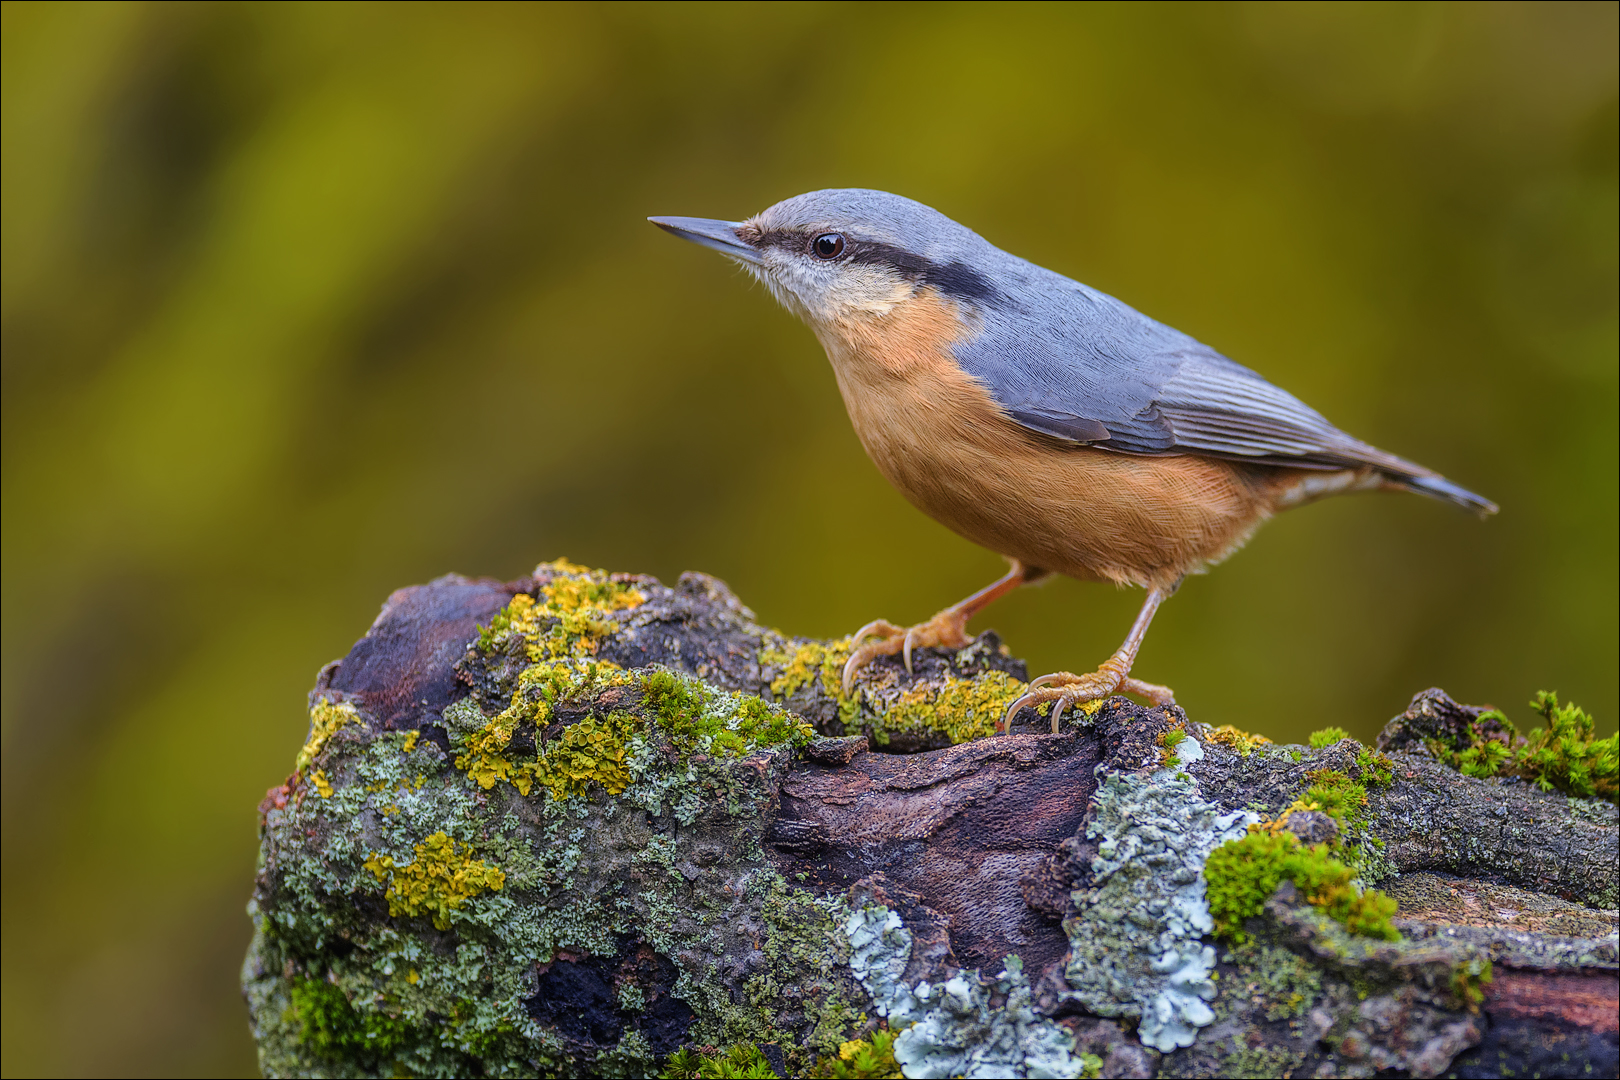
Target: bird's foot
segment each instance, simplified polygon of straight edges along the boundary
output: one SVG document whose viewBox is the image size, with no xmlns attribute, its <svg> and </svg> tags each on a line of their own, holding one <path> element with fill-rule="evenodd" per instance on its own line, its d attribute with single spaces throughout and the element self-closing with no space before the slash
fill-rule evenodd
<svg viewBox="0 0 1620 1080">
<path fill-rule="evenodd" d="M 1058 733 L 1062 714 L 1072 707 L 1101 701 L 1116 693 L 1126 693 L 1145 698 L 1156 705 L 1174 704 L 1174 693 L 1169 687 L 1134 679 L 1129 676 L 1129 665 L 1116 655 L 1095 671 L 1081 675 L 1065 672 L 1049 674 L 1032 680 L 1026 693 L 1012 704 L 1001 721 L 1000 733 L 1009 731 L 1012 720 L 1021 709 L 1051 702 L 1051 732 Z"/>
<path fill-rule="evenodd" d="M 905 629 L 882 619 L 874 620 L 856 632 L 850 640 L 853 648 L 842 672 L 842 688 L 846 696 L 853 692 L 855 673 L 875 658 L 902 653 L 907 671 L 911 671 L 913 649 L 927 647 L 962 648 L 973 642 L 964 629 L 971 613 L 960 609 L 960 605 L 940 612 L 926 622 Z"/>
</svg>

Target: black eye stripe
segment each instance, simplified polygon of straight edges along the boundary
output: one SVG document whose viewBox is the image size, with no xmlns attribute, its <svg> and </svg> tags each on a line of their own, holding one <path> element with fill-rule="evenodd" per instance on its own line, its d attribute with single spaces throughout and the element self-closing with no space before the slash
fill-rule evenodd
<svg viewBox="0 0 1620 1080">
<path fill-rule="evenodd" d="M 749 241 L 757 248 L 773 247 L 819 259 L 813 245 L 823 237 L 835 236 L 844 242 L 841 251 L 825 261 L 839 260 L 858 265 L 882 266 L 906 278 L 935 288 L 945 295 L 990 306 L 999 306 L 1007 299 L 976 269 L 959 261 L 935 262 L 897 246 L 879 241 L 852 239 L 845 234 L 828 232 L 807 232 L 802 229 L 759 230 Z"/>
</svg>

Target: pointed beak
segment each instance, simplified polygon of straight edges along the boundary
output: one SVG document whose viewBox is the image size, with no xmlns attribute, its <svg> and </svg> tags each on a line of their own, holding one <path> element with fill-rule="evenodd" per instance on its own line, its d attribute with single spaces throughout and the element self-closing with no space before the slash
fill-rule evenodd
<svg viewBox="0 0 1620 1080">
<path fill-rule="evenodd" d="M 720 220 L 680 217 L 648 217 L 649 221 L 674 235 L 719 252 L 738 261 L 761 266 L 763 262 L 756 250 L 740 238 L 737 231 L 740 223 Z"/>
</svg>

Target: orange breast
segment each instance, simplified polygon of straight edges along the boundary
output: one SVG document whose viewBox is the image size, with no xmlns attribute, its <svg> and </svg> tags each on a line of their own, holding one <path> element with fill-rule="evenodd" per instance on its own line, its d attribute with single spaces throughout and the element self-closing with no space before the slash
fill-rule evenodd
<svg viewBox="0 0 1620 1080">
<path fill-rule="evenodd" d="M 1191 456 L 1141 457 L 1070 446 L 1024 429 L 1006 417 L 982 384 L 957 366 L 949 347 L 964 331 L 954 304 L 926 290 L 884 316 L 817 328 L 858 436 L 877 467 L 914 505 L 968 539 L 1025 563 L 1083 579 L 1164 586 L 1236 549 L 1271 510 L 1272 470 Z"/>
</svg>

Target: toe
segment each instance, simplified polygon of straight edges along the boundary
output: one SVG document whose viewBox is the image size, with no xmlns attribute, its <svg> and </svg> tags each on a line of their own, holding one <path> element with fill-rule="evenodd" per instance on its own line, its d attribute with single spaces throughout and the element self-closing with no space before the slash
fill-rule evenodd
<svg viewBox="0 0 1620 1080">
<path fill-rule="evenodd" d="M 1174 692 L 1167 686 L 1149 683 L 1132 678 L 1125 678 L 1119 687 L 1120 691 L 1145 698 L 1155 705 L 1175 705 Z"/>
</svg>

